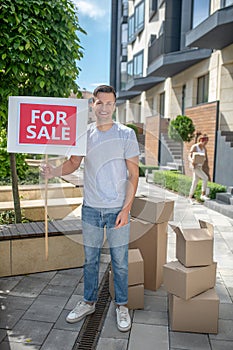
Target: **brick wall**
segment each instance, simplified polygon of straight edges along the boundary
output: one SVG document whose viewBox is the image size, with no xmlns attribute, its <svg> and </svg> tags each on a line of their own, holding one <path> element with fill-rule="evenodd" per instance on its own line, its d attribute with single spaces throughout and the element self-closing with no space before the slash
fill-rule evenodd
<svg viewBox="0 0 233 350">
<path fill-rule="evenodd" d="M 146 118 L 145 129 L 145 163 L 148 165 L 158 165 L 159 144 L 159 127 L 160 119 L 158 115 L 149 117 Z"/>
<path fill-rule="evenodd" d="M 202 133 L 207 133 L 209 137 L 209 141 L 207 145 L 207 153 L 208 161 L 204 165 L 204 170 L 209 176 L 210 181 L 212 181 L 214 172 L 215 144 L 217 142 L 216 137 L 217 122 L 218 118 L 217 119 L 218 107 L 218 102 L 208 103 L 185 109 L 185 114 L 192 119 L 193 123 L 195 127 L 195 132 Z M 194 138 L 190 143 L 184 143 L 184 156 L 185 174 L 191 176 L 192 176 L 192 171 L 190 167 L 189 168 L 188 154 L 191 147 L 195 142 Z"/>
</svg>

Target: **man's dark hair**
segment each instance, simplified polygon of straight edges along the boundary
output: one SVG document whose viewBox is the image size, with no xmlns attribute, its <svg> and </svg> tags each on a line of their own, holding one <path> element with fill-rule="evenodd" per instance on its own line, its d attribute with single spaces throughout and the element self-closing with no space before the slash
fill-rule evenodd
<svg viewBox="0 0 233 350">
<path fill-rule="evenodd" d="M 106 85 L 98 85 L 100 86 L 96 87 L 93 93 L 93 95 L 96 99 L 98 93 L 102 92 L 103 93 L 113 93 L 115 97 L 116 100 L 116 94 L 115 90 L 112 86 Z"/>
</svg>

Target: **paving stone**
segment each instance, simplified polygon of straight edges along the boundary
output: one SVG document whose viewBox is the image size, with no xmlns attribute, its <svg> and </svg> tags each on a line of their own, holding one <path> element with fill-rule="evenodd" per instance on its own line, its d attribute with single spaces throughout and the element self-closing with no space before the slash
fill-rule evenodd
<svg viewBox="0 0 233 350">
<path fill-rule="evenodd" d="M 70 297 L 72 294 L 74 290 L 74 287 L 72 286 L 70 287 L 62 285 L 63 286 L 58 285 L 54 285 L 48 284 L 41 293 L 42 295 L 44 294 L 48 295 L 59 296 Z"/>
<path fill-rule="evenodd" d="M 210 334 L 210 339 L 216 340 L 220 340 L 233 341 L 233 321 L 231 320 L 222 320 L 220 319 L 219 321 L 218 334 Z"/>
<path fill-rule="evenodd" d="M 55 322 L 58 318 L 67 301 L 67 298 L 55 296 L 44 295 L 40 295 L 36 300 L 26 312 L 23 317 L 23 319 L 35 320 L 49 322 Z"/>
<path fill-rule="evenodd" d="M 75 295 L 77 294 L 73 295 L 72 294 L 71 298 L 70 298 L 65 306 L 65 309 L 68 310 L 72 310 L 76 305 L 79 301 L 83 300 L 83 295 Z"/>
<path fill-rule="evenodd" d="M 50 282 L 49 284 L 52 285 L 56 285 L 74 287 L 78 284 L 82 276 L 76 276 L 72 274 L 72 275 L 61 273 L 57 273 Z"/>
<path fill-rule="evenodd" d="M 25 276 L 10 292 L 10 295 L 17 296 L 26 297 L 30 297 L 34 298 L 37 297 L 47 284 L 47 281 L 40 278 L 29 277 Z"/>
<path fill-rule="evenodd" d="M 233 348 L 233 342 L 231 341 L 211 340 L 211 342 L 212 350 L 232 350 Z"/>
<path fill-rule="evenodd" d="M 10 342 L 16 342 L 29 344 L 41 345 L 44 341 L 51 329 L 53 325 L 54 324 L 46 322 L 41 322 L 29 320 L 20 320 L 16 325 L 11 331 L 8 331 L 8 338 Z"/>
<path fill-rule="evenodd" d="M 219 307 L 219 317 L 220 319 L 231 320 L 233 321 L 233 303 L 229 304 L 229 303 L 227 304 L 221 303 Z"/>
<path fill-rule="evenodd" d="M 194 350 L 211 350 L 211 348 L 209 340 L 208 335 L 204 334 L 193 333 L 179 332 L 170 332 L 170 344 L 171 348 L 177 349 Z"/>
<path fill-rule="evenodd" d="M 167 312 L 167 297 L 151 296 L 144 295 L 144 310 L 149 311 L 156 311 Z"/>
<path fill-rule="evenodd" d="M 116 315 L 115 306 L 113 302 L 111 302 L 102 330 L 101 335 L 102 338 L 107 338 L 124 339 L 128 339 L 129 335 L 129 332 L 120 332 L 117 327 L 116 320 Z"/>
<path fill-rule="evenodd" d="M 0 329 L 0 343 L 1 343 L 7 334 L 7 331 L 4 329 Z"/>
<path fill-rule="evenodd" d="M 100 338 L 96 348 L 96 350 L 127 350 L 128 341 L 127 340 L 119 339 L 101 338 Z"/>
<path fill-rule="evenodd" d="M 1 310 L 6 310 L 6 309 L 10 310 L 14 309 L 23 310 L 27 310 L 31 304 L 32 304 L 35 299 L 34 298 L 24 297 L 20 297 L 8 295 L 4 298 L 1 298 L 0 301 Z"/>
<path fill-rule="evenodd" d="M 6 294 L 10 292 L 23 278 L 22 276 L 17 276 L 15 277 L 8 277 L 0 278 L 0 293 L 2 294 Z"/>
<path fill-rule="evenodd" d="M 19 343 L 10 342 L 10 343 L 7 341 L 3 341 L 5 342 L 0 343 L 0 349 L 3 350 L 39 350 L 40 348 L 40 346 L 36 345 L 25 344 Z"/>
<path fill-rule="evenodd" d="M 84 283 L 82 282 L 80 282 L 75 290 L 73 294 L 80 295 L 84 295 Z"/>
<path fill-rule="evenodd" d="M 136 323 L 147 324 L 158 325 L 162 325 L 167 326 L 168 324 L 168 317 L 167 312 L 158 312 L 139 310 L 135 310 L 134 313 L 133 322 Z"/>
<path fill-rule="evenodd" d="M 229 295 L 226 287 L 225 286 L 225 285 L 218 283 L 216 283 L 215 288 L 216 292 L 219 297 L 220 301 L 220 303 L 226 303 L 230 304 L 231 303 L 231 299 Z"/>
<path fill-rule="evenodd" d="M 143 324 L 139 324 L 133 323 L 131 331 L 129 341 L 128 350 L 152 350 L 156 349 L 163 350 L 169 350 L 168 328 L 164 326 L 147 325 Z"/>
<path fill-rule="evenodd" d="M 50 333 L 48 337 L 43 345 L 40 350 L 70 350 L 72 349 L 74 344 L 77 337 L 77 332 L 54 329 L 50 332 Z"/>
<path fill-rule="evenodd" d="M 69 312 L 70 311 L 64 310 L 63 310 L 56 322 L 54 326 L 55 329 L 65 330 L 74 331 L 78 334 L 84 322 L 85 318 L 82 320 L 78 322 L 74 323 L 70 323 L 66 322 L 66 318 Z"/>
<path fill-rule="evenodd" d="M 5 329 L 12 329 L 14 326 L 22 316 L 23 315 L 25 311 L 24 310 L 8 309 L 4 310 L 0 310 L 0 328 Z"/>
<path fill-rule="evenodd" d="M 39 278 L 49 281 L 56 275 L 57 271 L 50 271 L 48 272 L 42 272 L 34 273 L 27 275 L 30 277 Z"/>
<path fill-rule="evenodd" d="M 59 270 L 58 273 L 61 274 L 73 275 L 78 278 L 80 277 L 80 279 L 83 275 L 83 268 L 81 267 L 78 268 L 66 269 Z"/>
</svg>

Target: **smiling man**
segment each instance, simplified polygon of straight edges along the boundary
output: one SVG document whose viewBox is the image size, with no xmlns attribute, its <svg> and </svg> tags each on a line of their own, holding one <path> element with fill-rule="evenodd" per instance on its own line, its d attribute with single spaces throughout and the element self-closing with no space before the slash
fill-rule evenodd
<svg viewBox="0 0 233 350">
<path fill-rule="evenodd" d="M 112 116 L 115 109 L 116 96 L 113 87 L 106 85 L 100 85 L 94 91 L 93 109 L 96 116 L 96 122 L 89 125 L 87 132 L 87 151 L 84 161 L 84 199 L 82 209 L 82 226 L 85 256 L 84 275 L 84 297 L 68 315 L 66 319 L 69 323 L 77 322 L 87 315 L 95 312 L 95 304 L 97 300 L 100 256 L 103 243 L 105 228 L 110 250 L 114 282 L 117 324 L 119 331 L 128 331 L 131 327 L 131 321 L 127 307 L 128 297 L 128 248 L 130 225 L 130 211 L 137 187 L 139 174 L 138 165 L 139 148 L 134 130 L 112 120 Z M 58 168 L 53 168 L 49 165 L 44 167 L 42 171 L 47 178 L 69 174 L 76 170 L 80 165 L 83 157 L 73 155 Z"/>
</svg>

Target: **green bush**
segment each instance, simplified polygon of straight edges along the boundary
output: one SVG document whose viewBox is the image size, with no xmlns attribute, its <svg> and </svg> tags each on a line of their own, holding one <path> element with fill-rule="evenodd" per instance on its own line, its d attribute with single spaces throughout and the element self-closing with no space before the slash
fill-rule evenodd
<svg viewBox="0 0 233 350">
<path fill-rule="evenodd" d="M 138 127 L 134 124 L 126 124 L 127 127 L 132 128 L 135 132 L 135 133 L 138 138 Z"/>
<path fill-rule="evenodd" d="M 181 195 L 188 196 L 192 181 L 192 178 L 188 176 L 181 174 L 177 171 L 163 171 L 159 170 L 154 172 L 154 180 L 155 184 L 157 184 L 167 189 L 171 190 L 180 194 Z M 208 182 L 208 187 L 210 190 L 209 196 L 211 200 L 216 198 L 216 193 L 222 192 L 226 192 L 226 186 L 211 182 Z M 194 195 L 195 198 L 200 201 L 202 181 L 200 180 L 196 188 Z"/>
<path fill-rule="evenodd" d="M 150 165 L 145 165 L 141 163 L 139 163 L 139 176 L 144 177 L 145 177 L 145 173 L 147 169 L 148 171 L 148 173 L 152 173 L 152 170 L 158 170 L 159 168 L 158 166 Z"/>
</svg>

